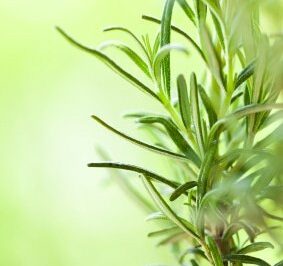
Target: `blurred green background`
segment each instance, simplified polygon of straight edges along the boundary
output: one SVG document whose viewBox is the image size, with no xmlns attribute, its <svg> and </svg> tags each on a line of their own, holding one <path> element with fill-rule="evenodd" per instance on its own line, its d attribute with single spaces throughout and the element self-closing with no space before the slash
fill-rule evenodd
<svg viewBox="0 0 283 266">
<path fill-rule="evenodd" d="M 167 254 L 166 249 L 154 249 L 154 241 L 145 238 L 149 228 L 144 220 L 145 214 L 116 186 L 108 186 L 105 180 L 107 173 L 102 170 L 87 169 L 86 164 L 99 159 L 95 151 L 96 146 L 103 146 L 115 160 L 130 162 L 153 169 L 159 168 L 166 173 L 165 161 L 156 159 L 160 157 L 139 150 L 107 132 L 92 121 L 90 115 L 97 114 L 113 125 L 131 134 L 138 134 L 130 123 L 121 119 L 121 115 L 127 110 L 158 109 L 155 103 L 114 74 L 98 61 L 72 47 L 55 31 L 54 26 L 59 25 L 82 42 L 95 45 L 104 40 L 119 36 L 112 33 L 102 33 L 101 28 L 114 24 L 126 26 L 138 33 L 149 32 L 153 36 L 157 28 L 146 22 L 142 24 L 140 18 L 142 13 L 160 16 L 163 0 L 132 1 L 128 0 L 83 0 L 40 1 L 30 0 L 0 0 L 0 28 L 1 38 L 0 61 L 0 106 L 1 110 L 0 129 L 0 147 L 1 151 L 0 170 L 0 265 L 11 266 L 59 266 L 97 265 L 101 266 L 116 265 L 143 265 L 169 262 L 173 259 Z M 266 28 L 274 30 L 282 28 L 282 19 L 278 7 L 282 7 L 282 1 L 269 1 L 268 14 L 265 21 Z M 182 17 L 177 15 L 177 20 L 182 24 Z M 122 34 L 120 39 L 127 40 Z M 122 58 L 122 63 L 129 63 Z"/>
</svg>

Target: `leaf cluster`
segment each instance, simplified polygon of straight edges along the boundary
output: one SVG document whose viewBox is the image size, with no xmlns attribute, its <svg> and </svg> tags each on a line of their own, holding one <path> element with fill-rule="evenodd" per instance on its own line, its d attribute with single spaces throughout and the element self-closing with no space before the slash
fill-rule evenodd
<svg viewBox="0 0 283 266">
<path fill-rule="evenodd" d="M 95 121 L 118 136 L 140 147 L 159 154 L 177 171 L 175 176 L 166 177 L 159 174 L 137 166 L 124 163 L 107 161 L 89 164 L 89 167 L 103 167 L 124 170 L 136 173 L 142 180 L 148 194 L 159 209 L 148 216 L 148 220 L 161 222 L 157 231 L 149 233 L 149 237 L 161 238 L 159 245 L 171 245 L 174 249 L 179 265 L 214 265 L 219 266 L 252 264 L 267 266 L 271 264 L 259 255 L 255 257 L 252 253 L 275 247 L 272 243 L 258 240 L 259 235 L 268 234 L 278 247 L 282 242 L 275 231 L 283 220 L 277 213 L 283 207 L 283 170 L 282 165 L 283 133 L 283 104 L 279 101 L 283 83 L 283 39 L 279 37 L 273 38 L 261 31 L 260 8 L 260 1 L 246 0 L 166 0 L 162 17 L 158 19 L 144 14 L 143 19 L 155 24 L 159 29 L 153 41 L 147 34 L 140 38 L 128 29 L 118 26 L 105 29 L 106 32 L 117 31 L 130 36 L 141 50 L 138 51 L 119 41 L 105 42 L 97 48 L 88 47 L 78 42 L 58 27 L 59 32 L 72 44 L 100 60 L 137 88 L 148 95 L 164 108 L 165 114 L 140 113 L 128 114 L 127 118 L 133 119 L 154 136 L 157 143 L 148 143 L 131 136 L 113 127 L 97 116 L 92 116 Z M 200 63 L 203 64 L 202 73 L 187 73 L 186 69 L 175 78 L 172 74 L 173 65 L 171 58 L 173 51 L 181 52 L 185 57 L 190 53 L 198 53 Z M 111 47 L 120 50 L 139 68 L 145 80 L 140 80 L 106 54 L 106 50 Z M 198 38 L 193 38 L 190 33 L 172 23 L 174 10 L 178 5 L 183 11 L 184 17 L 193 28 Z M 187 47 L 172 43 L 172 33 L 180 34 L 188 43 Z M 134 192 L 138 199 L 151 209 L 151 205 Z M 171 190 L 170 196 L 164 192 L 164 186 Z M 172 94 L 177 94 L 177 101 L 173 100 Z M 283 265 L 280 261 L 276 266 Z"/>
</svg>

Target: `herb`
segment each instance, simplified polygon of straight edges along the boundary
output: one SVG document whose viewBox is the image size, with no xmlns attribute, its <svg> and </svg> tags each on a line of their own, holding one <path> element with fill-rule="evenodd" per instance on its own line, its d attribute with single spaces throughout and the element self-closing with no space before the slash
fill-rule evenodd
<svg viewBox="0 0 283 266">
<path fill-rule="evenodd" d="M 158 33 L 152 45 L 148 35 L 140 39 L 131 31 L 122 27 L 108 28 L 104 31 L 120 31 L 130 35 L 141 48 L 141 54 L 119 41 L 105 42 L 96 49 L 85 46 L 76 41 L 59 28 L 59 32 L 72 44 L 100 60 L 129 82 L 163 106 L 168 115 L 144 113 L 127 115 L 133 118 L 157 139 L 159 145 L 146 143 L 128 135 L 114 128 L 96 116 L 92 118 L 107 129 L 132 143 L 168 158 L 168 163 L 183 175 L 182 182 L 176 176 L 166 177 L 142 168 L 124 163 L 106 162 L 90 163 L 89 167 L 103 167 L 131 171 L 141 178 L 150 196 L 160 211 L 150 214 L 148 220 L 153 221 L 165 221 L 164 226 L 159 223 L 159 230 L 149 233 L 149 237 L 162 237 L 160 245 L 173 245 L 177 258 L 178 265 L 191 265 L 240 266 L 245 264 L 270 265 L 259 252 L 255 258 L 251 253 L 281 245 L 280 238 L 273 231 L 278 229 L 276 221 L 282 222 L 283 218 L 276 213 L 282 209 L 283 179 L 282 155 L 283 147 L 283 132 L 282 115 L 283 103 L 279 103 L 280 94 L 283 87 L 283 40 L 280 36 L 275 38 L 267 35 L 260 30 L 260 1 L 246 0 L 166 0 L 161 20 L 144 14 L 143 19 L 156 24 L 159 29 Z M 171 52 L 176 50 L 185 54 L 196 52 L 203 66 L 202 73 L 186 73 L 186 69 L 176 77 L 172 76 L 174 66 L 170 60 Z M 110 46 L 116 48 L 125 53 L 151 82 L 150 86 L 127 71 L 104 52 Z M 193 26 L 198 39 L 191 38 L 190 33 L 172 24 L 174 9 L 178 4 L 184 12 L 184 18 Z M 172 32 L 176 32 L 190 42 L 188 47 L 172 44 Z M 153 207 L 134 189 L 132 193 L 145 205 L 147 210 Z M 258 235 L 268 234 L 273 243 L 258 240 Z M 162 189 L 167 186 L 173 192 L 169 195 Z M 172 99 L 172 94 L 177 94 L 178 98 L 177 104 Z M 175 147 L 167 145 L 169 139 Z M 283 265 L 281 261 L 275 265 Z"/>
</svg>

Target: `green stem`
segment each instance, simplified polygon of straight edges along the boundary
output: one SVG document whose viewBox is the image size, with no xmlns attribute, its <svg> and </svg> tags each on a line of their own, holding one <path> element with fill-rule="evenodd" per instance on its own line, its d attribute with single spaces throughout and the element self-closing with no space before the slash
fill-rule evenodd
<svg viewBox="0 0 283 266">
<path fill-rule="evenodd" d="M 209 248 L 204 239 L 200 239 L 202 240 L 199 240 L 199 242 L 202 246 L 204 250 L 206 256 L 211 264 L 212 265 L 214 266 L 213 259 Z"/>
</svg>

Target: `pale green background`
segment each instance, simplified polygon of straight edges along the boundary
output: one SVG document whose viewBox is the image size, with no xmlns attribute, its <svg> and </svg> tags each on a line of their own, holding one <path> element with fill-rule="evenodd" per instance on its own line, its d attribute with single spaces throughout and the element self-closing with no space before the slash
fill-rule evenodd
<svg viewBox="0 0 283 266">
<path fill-rule="evenodd" d="M 111 72 L 93 58 L 69 46 L 54 29 L 54 25 L 59 25 L 85 43 L 95 45 L 105 39 L 119 36 L 111 33 L 104 35 L 100 32 L 103 27 L 115 24 L 127 26 L 137 32 L 146 32 L 155 33 L 155 27 L 146 22 L 142 24 L 140 17 L 142 13 L 160 16 L 163 0 L 145 0 L 141 1 L 121 0 L 55 0 L 46 1 L 24 0 L 0 0 L 0 115 L 0 147 L 1 151 L 0 168 L 0 266 L 81 266 L 96 265 L 100 266 L 117 265 L 130 266 L 169 262 L 173 259 L 167 254 L 166 249 L 154 249 L 156 241 L 148 240 L 146 234 L 150 228 L 144 220 L 146 214 L 138 209 L 116 186 L 106 186 L 104 181 L 106 176 L 105 171 L 86 168 L 87 163 L 98 159 L 94 149 L 98 144 L 106 148 L 115 160 L 130 162 L 153 169 L 166 170 L 164 160 L 157 161 L 157 157 L 141 151 L 101 128 L 90 119 L 91 114 L 98 114 L 116 126 L 132 134 L 136 133 L 130 123 L 122 121 L 121 116 L 126 110 L 140 110 L 146 108 L 157 110 L 158 106 L 151 100 Z M 265 27 L 271 27 L 271 15 Z M 276 26 L 282 29 L 282 19 Z M 178 16 L 178 20 L 182 23 L 182 17 Z M 123 41 L 128 39 L 122 34 Z M 123 59 L 122 63 L 129 62 Z"/>
<path fill-rule="evenodd" d="M 101 41 L 118 36 L 110 33 L 102 35 L 103 27 L 115 24 L 128 26 L 137 32 L 145 30 L 149 24 L 142 25 L 140 17 L 142 12 L 159 15 L 162 1 L 138 1 L 134 3 L 128 0 L 110 1 L 91 0 L 45 1 L 26 0 L 26 1 L 0 0 L 0 28 L 1 38 L 0 85 L 1 90 L 0 101 L 1 114 L 0 146 L 1 152 L 0 169 L 1 173 L 0 190 L 0 266 L 34 266 L 143 265 L 167 261 L 166 251 L 154 248 L 155 242 L 147 239 L 146 234 L 150 228 L 144 220 L 146 215 L 115 186 L 106 187 L 103 181 L 106 176 L 103 170 L 87 169 L 86 164 L 98 159 L 95 153 L 95 146 L 99 144 L 112 152 L 114 160 L 129 161 L 144 166 L 152 157 L 148 158 L 148 153 L 136 152 L 136 148 L 107 132 L 90 119 L 90 114 L 98 114 L 116 126 L 125 129 L 131 124 L 119 122 L 125 109 L 139 110 L 147 106 L 155 108 L 156 104 L 110 71 L 95 59 L 73 48 L 55 31 L 54 26 L 59 25 L 85 43 L 96 45 Z M 145 154 L 147 158 L 142 165 L 139 161 Z"/>
</svg>

